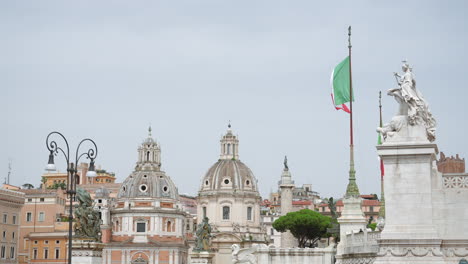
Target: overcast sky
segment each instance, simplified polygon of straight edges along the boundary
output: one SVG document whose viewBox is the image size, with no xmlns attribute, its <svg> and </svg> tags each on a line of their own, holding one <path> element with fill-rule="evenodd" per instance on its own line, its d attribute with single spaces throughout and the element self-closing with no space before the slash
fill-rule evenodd
<svg viewBox="0 0 468 264">
<path fill-rule="evenodd" d="M 290 169 L 296 184 L 310 183 L 323 196 L 342 197 L 346 188 L 349 164 L 349 130 L 348 115 L 333 108 L 330 97 L 330 76 L 332 68 L 347 55 L 347 27 L 352 24 L 355 130 L 356 174 L 361 193 L 380 193 L 379 167 L 375 146 L 377 139 L 375 129 L 379 123 L 378 92 L 397 87 L 392 72 L 401 70 L 401 59 L 408 59 L 413 68 L 420 90 L 427 100 L 438 123 L 436 144 L 447 154 L 468 157 L 466 114 L 468 43 L 467 1 L 242 1 L 0 1 L 0 87 L 1 95 L 0 164 L 2 184 L 8 171 L 8 160 L 12 161 L 12 184 L 31 183 L 38 186 L 48 158 L 45 139 L 49 132 L 56 130 L 65 134 L 74 151 L 81 138 L 89 137 L 95 140 L 99 149 L 97 164 L 115 173 L 120 183 L 132 172 L 137 158 L 137 147 L 146 138 L 148 125 L 152 124 L 154 137 L 162 146 L 163 168 L 179 188 L 179 193 L 196 195 L 202 177 L 219 156 L 219 140 L 231 119 L 234 133 L 240 138 L 240 159 L 251 168 L 257 179 L 263 197 L 276 188 L 282 171 L 284 155 L 288 155 Z M 382 101 L 384 121 L 388 121 L 398 107 L 392 98 L 385 96 Z M 59 168 L 65 170 L 65 160 L 60 156 L 55 159 Z"/>
</svg>

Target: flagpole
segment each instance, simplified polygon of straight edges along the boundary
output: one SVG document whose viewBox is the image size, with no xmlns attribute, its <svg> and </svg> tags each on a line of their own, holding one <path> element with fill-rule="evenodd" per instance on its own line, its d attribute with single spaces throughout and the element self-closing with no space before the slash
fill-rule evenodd
<svg viewBox="0 0 468 264">
<path fill-rule="evenodd" d="M 349 82 L 350 88 L 349 90 L 350 94 L 350 163 L 349 178 L 349 182 L 347 187 L 346 196 L 360 196 L 358 187 L 356 183 L 355 173 L 356 173 L 354 166 L 354 155 L 353 132 L 353 107 L 352 109 L 353 101 L 352 76 L 351 57 L 351 47 L 352 49 L 351 40 L 351 25 L 348 28 L 348 39 L 349 61 L 349 78 L 350 84 Z"/>
<path fill-rule="evenodd" d="M 379 213 L 379 217 L 385 218 L 385 207 L 384 188 L 384 174 L 382 173 L 383 161 L 384 160 L 380 159 L 381 175 L 381 200 Z M 379 91 L 379 108 L 380 120 L 379 125 L 381 129 L 383 127 L 382 114 L 381 94 L 381 91 Z"/>
</svg>

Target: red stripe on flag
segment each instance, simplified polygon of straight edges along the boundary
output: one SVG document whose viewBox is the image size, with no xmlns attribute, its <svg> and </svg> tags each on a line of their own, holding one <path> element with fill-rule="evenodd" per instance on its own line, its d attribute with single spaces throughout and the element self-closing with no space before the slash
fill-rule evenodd
<svg viewBox="0 0 468 264">
<path fill-rule="evenodd" d="M 332 101 L 334 106 L 336 110 L 342 110 L 348 113 L 350 113 L 350 109 L 345 105 L 347 104 L 343 104 L 340 106 L 335 105 L 335 103 L 334 98 L 332 93 L 331 95 Z"/>
<path fill-rule="evenodd" d="M 384 164 L 382 159 L 380 157 L 380 163 L 381 177 L 382 181 L 384 177 Z"/>
</svg>

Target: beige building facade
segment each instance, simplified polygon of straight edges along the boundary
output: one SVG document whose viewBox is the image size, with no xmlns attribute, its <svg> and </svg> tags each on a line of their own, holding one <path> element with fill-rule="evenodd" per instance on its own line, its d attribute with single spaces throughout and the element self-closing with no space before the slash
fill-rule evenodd
<svg viewBox="0 0 468 264">
<path fill-rule="evenodd" d="M 68 235 L 68 224 L 65 212 L 66 195 L 64 191 L 60 189 L 56 190 L 50 189 L 22 189 L 21 192 L 24 193 L 24 205 L 21 211 L 20 216 L 19 244 L 18 259 L 20 264 L 35 263 L 66 263 L 66 246 Z"/>
<path fill-rule="evenodd" d="M 17 257 L 20 215 L 20 211 L 24 204 L 24 194 L 16 191 L 1 188 L 0 191 L 0 264 L 11 264 L 18 263 Z"/>
</svg>

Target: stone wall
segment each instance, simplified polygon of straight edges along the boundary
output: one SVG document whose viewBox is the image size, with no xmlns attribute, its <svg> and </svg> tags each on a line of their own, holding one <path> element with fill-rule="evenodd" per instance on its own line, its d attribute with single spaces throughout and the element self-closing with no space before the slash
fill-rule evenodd
<svg viewBox="0 0 468 264">
<path fill-rule="evenodd" d="M 270 264 L 283 264 L 296 263 L 319 264 L 334 264 L 334 256 L 336 252 L 335 244 L 332 244 L 326 248 L 277 248 L 273 246 L 259 245 L 255 245 L 256 250 L 251 254 L 244 254 L 240 253 L 239 256 L 243 255 L 245 259 L 240 259 L 231 263 L 247 263 Z"/>
<path fill-rule="evenodd" d="M 362 264 L 373 263 L 376 257 L 376 255 L 379 249 L 377 241 L 380 237 L 381 231 L 373 231 L 370 229 L 366 229 L 364 230 L 357 230 L 347 233 L 343 241 L 344 247 L 344 254 L 337 256 L 337 264 L 346 264 L 350 263 L 357 264 Z"/>
</svg>

